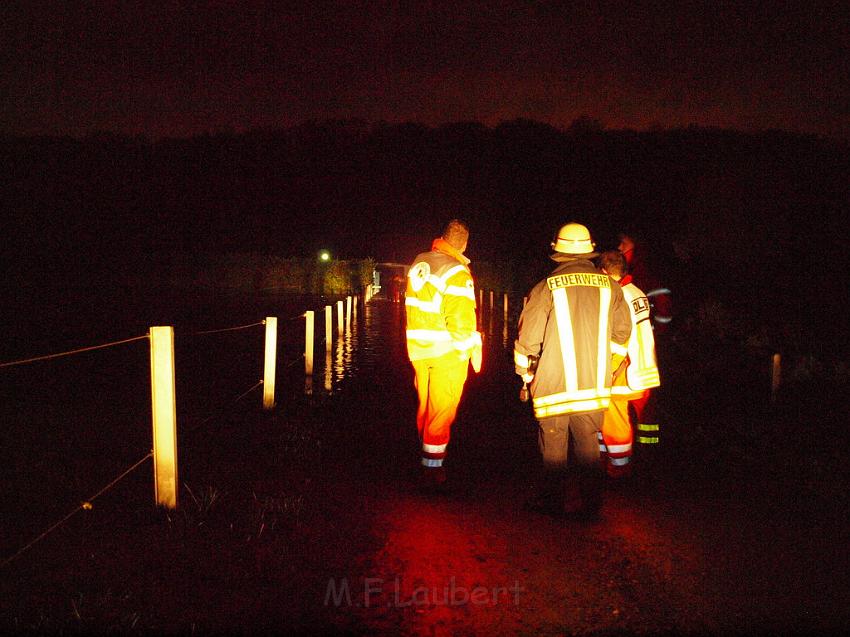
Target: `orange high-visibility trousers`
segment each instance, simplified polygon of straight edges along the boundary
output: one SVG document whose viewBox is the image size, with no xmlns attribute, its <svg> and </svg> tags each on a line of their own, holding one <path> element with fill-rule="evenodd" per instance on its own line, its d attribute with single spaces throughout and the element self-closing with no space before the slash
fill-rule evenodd
<svg viewBox="0 0 850 637">
<path fill-rule="evenodd" d="M 438 358 L 412 361 L 415 373 L 415 385 L 418 395 L 417 426 L 422 447 L 422 464 L 427 467 L 437 467 L 442 466 L 450 436 L 450 429 L 456 416 L 468 371 L 469 359 L 459 360 L 457 353 L 450 353 Z"/>
<path fill-rule="evenodd" d="M 634 412 L 635 419 L 636 439 L 636 443 L 639 445 L 638 450 L 649 449 L 649 445 L 653 445 L 657 448 L 660 442 L 660 426 L 655 407 L 656 399 L 656 392 L 649 390 L 645 390 L 640 396 L 631 400 L 630 404 Z"/>
<path fill-rule="evenodd" d="M 636 392 L 629 394 L 617 393 L 617 389 L 622 389 L 628 387 L 624 365 L 615 374 L 612 385 L 612 393 L 609 406 L 604 415 L 600 437 L 600 451 L 607 460 L 605 464 L 608 474 L 614 477 L 628 474 L 630 469 L 629 465 L 633 450 L 633 430 L 629 410 L 629 401 L 644 392 Z"/>
</svg>

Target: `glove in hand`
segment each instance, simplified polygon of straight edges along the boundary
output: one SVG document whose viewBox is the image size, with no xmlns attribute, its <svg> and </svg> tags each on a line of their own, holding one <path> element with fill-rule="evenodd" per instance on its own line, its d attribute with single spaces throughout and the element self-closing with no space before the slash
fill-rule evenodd
<svg viewBox="0 0 850 637">
<path fill-rule="evenodd" d="M 483 350 L 481 345 L 477 345 L 473 347 L 471 354 L 471 362 L 473 369 L 476 374 L 480 373 L 482 366 Z"/>
</svg>

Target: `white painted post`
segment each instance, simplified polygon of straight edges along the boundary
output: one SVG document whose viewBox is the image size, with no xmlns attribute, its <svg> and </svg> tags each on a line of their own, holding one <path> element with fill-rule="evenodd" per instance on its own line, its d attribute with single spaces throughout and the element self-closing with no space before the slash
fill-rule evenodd
<svg viewBox="0 0 850 637">
<path fill-rule="evenodd" d="M 263 391 L 263 406 L 264 410 L 270 410 L 274 408 L 275 404 L 276 349 L 277 337 L 277 317 L 266 317 L 265 322 L 265 347 L 264 368 Z"/>
<path fill-rule="evenodd" d="M 504 292 L 503 299 L 504 318 L 506 322 L 507 321 L 508 315 L 508 294 Z"/>
<path fill-rule="evenodd" d="M 346 324 L 350 324 L 351 320 L 352 308 L 352 298 L 350 295 L 346 297 Z"/>
<path fill-rule="evenodd" d="M 479 288 L 479 300 L 478 304 L 479 308 L 483 311 L 483 288 Z"/>
<path fill-rule="evenodd" d="M 313 374 L 314 335 L 314 311 L 308 310 L 305 314 L 306 319 L 305 328 L 305 372 L 308 376 Z"/>
<path fill-rule="evenodd" d="M 332 348 L 332 306 L 326 304 L 325 309 L 325 317 L 326 347 L 326 351 L 330 351 Z"/>
<path fill-rule="evenodd" d="M 494 305 L 494 292 L 491 288 L 489 295 L 489 303 L 490 311 L 492 312 Z"/>
<path fill-rule="evenodd" d="M 155 503 L 170 509 L 177 509 L 177 461 L 175 376 L 174 361 L 174 335 L 172 326 L 156 326 L 150 328 L 149 336 L 150 340 L 153 440 L 153 452 Z"/>
<path fill-rule="evenodd" d="M 341 336 L 344 329 L 343 320 L 344 322 L 343 311 L 343 300 L 337 301 L 337 306 L 338 332 Z"/>
<path fill-rule="evenodd" d="M 775 353 L 772 358 L 772 371 L 771 394 L 771 402 L 775 402 L 778 391 L 781 381 L 781 356 L 779 353 Z"/>
<path fill-rule="evenodd" d="M 353 316 L 356 321 L 357 314 L 357 310 L 360 298 L 356 295 L 354 295 L 353 298 L 353 304 L 352 302 L 353 308 Z"/>
</svg>

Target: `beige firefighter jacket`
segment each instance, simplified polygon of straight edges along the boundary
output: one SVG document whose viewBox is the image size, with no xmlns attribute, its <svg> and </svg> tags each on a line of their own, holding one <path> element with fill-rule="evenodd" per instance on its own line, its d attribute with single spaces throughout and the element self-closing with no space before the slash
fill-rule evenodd
<svg viewBox="0 0 850 637">
<path fill-rule="evenodd" d="M 537 368 L 530 386 L 536 418 L 541 419 L 564 414 L 605 410 L 609 406 L 613 369 L 627 354 L 626 346 L 632 327 L 630 313 L 621 288 L 612 278 L 596 269 L 588 258 L 572 258 L 562 263 L 545 279 L 535 285 L 520 316 L 514 356 L 517 374 L 523 375 L 527 372 L 530 356 L 539 356 Z"/>
</svg>

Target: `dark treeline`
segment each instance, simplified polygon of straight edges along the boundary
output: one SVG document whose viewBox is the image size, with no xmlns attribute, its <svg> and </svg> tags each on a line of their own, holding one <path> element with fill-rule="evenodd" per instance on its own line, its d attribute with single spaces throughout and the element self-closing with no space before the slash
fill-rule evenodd
<svg viewBox="0 0 850 637">
<path fill-rule="evenodd" d="M 572 219 L 588 224 L 601 248 L 616 247 L 616 232 L 628 228 L 652 248 L 655 269 L 674 290 L 679 307 L 696 315 L 710 300 L 722 315 L 746 315 L 755 329 L 774 333 L 816 326 L 830 334 L 836 313 L 847 308 L 847 285 L 844 279 L 846 216 L 850 194 L 850 154 L 846 143 L 776 131 L 753 134 L 697 127 L 643 132 L 606 130 L 585 117 L 564 131 L 532 121 L 516 120 L 491 128 L 471 122 L 431 128 L 416 124 L 372 125 L 357 121 L 310 123 L 290 129 L 151 141 L 102 133 L 83 138 L 0 138 L 3 180 L 2 247 L 11 266 L 7 283 L 24 279 L 34 283 L 57 277 L 97 278 L 94 273 L 123 270 L 156 254 L 200 255 L 205 261 L 218 255 L 247 252 L 282 257 L 305 257 L 327 247 L 338 258 L 407 262 L 432 239 L 449 216 L 464 216 L 473 228 L 469 257 L 503 271 L 507 286 L 521 293 L 552 264 L 546 258 L 552 234 L 559 225 Z"/>
</svg>

